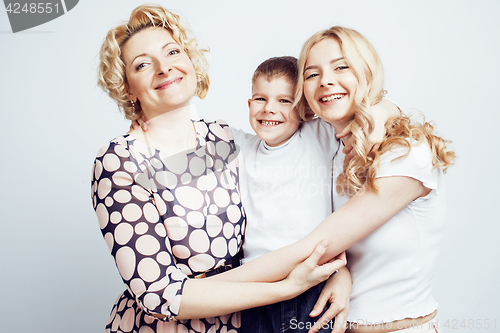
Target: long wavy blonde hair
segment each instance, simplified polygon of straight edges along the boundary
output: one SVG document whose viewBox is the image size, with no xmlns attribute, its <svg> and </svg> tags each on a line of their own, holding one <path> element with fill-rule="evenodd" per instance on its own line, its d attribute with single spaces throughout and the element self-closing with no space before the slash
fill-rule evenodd
<svg viewBox="0 0 500 333">
<path fill-rule="evenodd" d="M 124 112 L 126 119 L 133 120 L 138 119 L 142 112 L 139 100 L 135 105 L 127 98 L 128 86 L 124 62 L 122 56 L 123 47 L 129 38 L 145 28 L 154 27 L 164 28 L 171 33 L 173 38 L 184 50 L 190 58 L 196 72 L 197 82 L 196 95 L 202 99 L 206 96 L 209 86 L 209 78 L 207 72 L 207 61 L 204 54 L 208 50 L 199 47 L 195 38 L 191 36 L 191 31 L 181 20 L 179 16 L 158 5 L 147 4 L 136 7 L 132 12 L 128 21 L 115 27 L 108 32 L 100 51 L 100 63 L 98 73 L 98 84 L 117 104 L 120 110 Z"/>
<path fill-rule="evenodd" d="M 380 102 L 387 91 L 383 90 L 384 76 L 382 63 L 371 43 L 357 31 L 339 26 L 335 26 L 329 29 L 317 32 L 304 43 L 298 62 L 299 74 L 295 98 L 300 116 L 305 122 L 316 116 L 309 106 L 303 92 L 304 72 L 307 59 L 313 46 L 324 39 L 329 38 L 335 39 L 340 45 L 344 58 L 358 80 L 358 87 L 354 97 L 355 105 L 354 119 L 350 122 L 350 128 L 355 140 L 353 147 L 355 158 L 344 160 L 343 171 L 338 177 L 336 190 L 338 194 L 352 196 L 365 186 L 377 192 L 377 188 L 374 182 L 380 163 L 381 155 L 396 146 L 402 146 L 407 148 L 409 153 L 412 144 L 425 142 L 430 146 L 433 156 L 433 168 L 441 168 L 444 172 L 454 163 L 455 153 L 448 150 L 447 145 L 452 141 L 447 141 L 435 135 L 433 126 L 429 123 L 412 121 L 407 115 L 402 115 L 390 118 L 385 125 L 386 132 L 382 142 L 374 150 L 369 143 L 367 137 L 374 130 L 374 120 L 367 111 L 369 107 Z"/>
</svg>

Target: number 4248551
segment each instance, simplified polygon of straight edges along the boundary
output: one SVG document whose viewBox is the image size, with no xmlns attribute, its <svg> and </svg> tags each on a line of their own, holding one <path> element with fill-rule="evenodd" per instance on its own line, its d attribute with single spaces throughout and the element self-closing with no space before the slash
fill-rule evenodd
<svg viewBox="0 0 500 333">
<path fill-rule="evenodd" d="M 28 13 L 34 14 L 35 13 L 52 13 L 53 11 L 58 14 L 59 10 L 59 3 L 26 3 L 21 7 L 21 3 L 8 3 L 6 9 L 7 13 L 11 14 Z"/>
<path fill-rule="evenodd" d="M 443 324 L 444 328 L 449 329 L 483 329 L 487 330 L 491 328 L 495 330 L 497 326 L 496 323 L 496 319 L 492 320 L 488 319 L 465 319 L 461 321 L 455 319 L 449 320 L 449 319 Z"/>
</svg>

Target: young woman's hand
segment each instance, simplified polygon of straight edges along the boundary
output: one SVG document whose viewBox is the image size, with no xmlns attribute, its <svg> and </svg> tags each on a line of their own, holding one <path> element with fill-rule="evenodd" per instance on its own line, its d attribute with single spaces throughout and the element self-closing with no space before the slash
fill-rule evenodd
<svg viewBox="0 0 500 333">
<path fill-rule="evenodd" d="M 389 118 L 400 115 L 401 113 L 399 108 L 391 101 L 386 99 L 382 99 L 379 103 L 368 108 L 368 112 L 373 118 L 375 123 L 375 127 L 374 129 L 367 138 L 372 147 L 383 140 L 385 133 L 385 124 Z"/>
<path fill-rule="evenodd" d="M 130 130 L 135 130 L 141 128 L 145 133 L 148 129 L 149 122 L 144 114 L 142 114 L 141 117 L 136 120 L 132 121 L 130 126 Z"/>
<path fill-rule="evenodd" d="M 330 277 L 323 288 L 321 293 L 313 309 L 310 314 L 311 317 L 316 317 L 321 313 L 328 302 L 330 303 L 328 310 L 317 320 L 315 325 L 309 330 L 309 333 L 317 332 L 322 327 L 326 325 L 335 317 L 332 333 L 341 333 L 345 332 L 347 315 L 349 311 L 349 304 L 352 284 L 351 275 L 346 267 L 339 269 L 338 273 Z"/>
<path fill-rule="evenodd" d="M 328 246 L 328 241 L 322 240 L 315 248 L 312 254 L 305 260 L 294 268 L 283 282 L 287 283 L 292 290 L 296 291 L 296 295 L 298 295 L 312 287 L 326 280 L 337 270 L 345 266 L 346 262 L 346 258 L 345 253 L 342 253 L 330 261 L 322 265 L 318 265 L 318 262 L 325 252 Z"/>
<path fill-rule="evenodd" d="M 342 140 L 342 142 L 344 145 L 342 152 L 346 155 L 346 159 L 350 159 L 354 157 L 355 153 L 352 149 L 352 147 L 355 141 L 355 139 L 352 135 L 350 128 L 350 124 L 344 128 L 344 130 L 336 135 L 337 138 Z"/>
<path fill-rule="evenodd" d="M 377 149 L 385 134 L 385 124 L 390 117 L 400 115 L 400 109 L 392 102 L 386 99 L 382 99 L 382 101 L 377 104 L 370 107 L 367 111 L 373 117 L 375 124 L 374 130 L 368 135 L 368 143 L 371 147 L 371 149 Z M 343 153 L 346 154 L 346 159 L 350 159 L 354 157 L 355 153 L 352 149 L 352 146 L 356 139 L 351 135 L 350 124 L 344 128 L 344 130 L 336 135 L 337 138 L 342 139 L 344 146 Z"/>
</svg>

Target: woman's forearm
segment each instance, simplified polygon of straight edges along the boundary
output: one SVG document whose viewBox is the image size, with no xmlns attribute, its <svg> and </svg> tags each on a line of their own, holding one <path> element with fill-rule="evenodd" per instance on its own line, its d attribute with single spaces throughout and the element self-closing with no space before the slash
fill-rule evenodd
<svg viewBox="0 0 500 333">
<path fill-rule="evenodd" d="M 211 317 L 230 313 L 246 309 L 287 300 L 304 292 L 313 286 L 329 278 L 332 273 L 345 265 L 345 259 L 318 266 L 317 262 L 324 254 L 327 248 L 327 242 L 322 242 L 315 247 L 311 255 L 293 270 L 285 280 L 271 283 L 219 281 L 213 277 L 201 279 L 190 279 L 186 281 L 183 289 L 181 304 L 177 319 L 186 319 Z"/>
<path fill-rule="evenodd" d="M 292 290 L 284 281 L 269 283 L 237 282 L 231 282 L 206 279 L 190 279 L 185 283 L 180 310 L 177 319 L 187 319 L 212 317 L 232 313 L 246 309 L 274 303 L 286 300 L 295 296 L 296 291 Z"/>
<path fill-rule="evenodd" d="M 329 242 L 328 248 L 320 263 L 327 262 L 373 232 L 389 220 L 413 200 L 425 193 L 425 187 L 418 181 L 412 178 L 404 177 L 388 177 L 375 180 L 379 189 L 378 193 L 362 190 L 355 195 L 343 206 L 327 218 L 308 235 L 299 241 L 290 245 L 269 253 L 233 270 L 219 275 L 217 279 L 229 281 L 277 281 L 287 276 L 291 269 L 310 254 L 316 244 L 326 238 Z"/>
<path fill-rule="evenodd" d="M 278 281 L 286 277 L 291 270 L 297 265 L 304 260 L 307 256 L 311 254 L 312 249 L 309 250 L 296 246 L 295 243 L 273 251 L 255 259 L 237 268 L 212 277 L 211 278 L 221 281 L 259 282 L 271 282 Z"/>
</svg>

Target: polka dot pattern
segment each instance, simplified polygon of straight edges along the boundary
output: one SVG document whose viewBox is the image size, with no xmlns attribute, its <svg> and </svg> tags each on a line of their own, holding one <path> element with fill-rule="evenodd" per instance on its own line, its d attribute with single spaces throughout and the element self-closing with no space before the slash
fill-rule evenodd
<svg viewBox="0 0 500 333">
<path fill-rule="evenodd" d="M 238 170 L 235 162 L 236 148 L 227 124 L 201 120 L 194 123 L 197 133 L 197 147 L 195 151 L 168 156 L 127 135 L 118 137 L 99 150 L 92 171 L 92 200 L 105 241 L 115 259 L 117 267 L 127 288 L 116 301 L 106 328 L 106 332 L 137 332 L 142 333 L 179 332 L 239 332 L 240 324 L 239 313 L 218 317 L 192 320 L 168 321 L 178 313 L 182 298 L 182 290 L 187 275 L 207 271 L 237 255 L 240 250 L 245 218 L 238 190 Z M 159 313 L 167 316 L 166 320 L 159 320 L 151 315 Z"/>
</svg>

